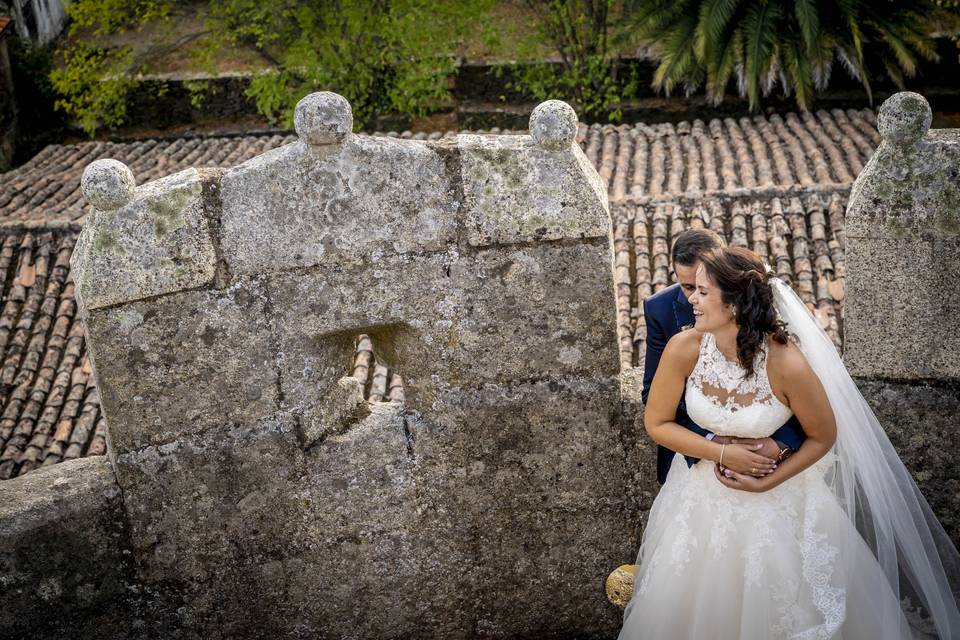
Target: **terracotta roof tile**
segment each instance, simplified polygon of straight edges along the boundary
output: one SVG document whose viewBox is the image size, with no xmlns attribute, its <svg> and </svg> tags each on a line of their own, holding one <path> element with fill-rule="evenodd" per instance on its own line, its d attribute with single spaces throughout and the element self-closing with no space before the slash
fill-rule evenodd
<svg viewBox="0 0 960 640">
<path fill-rule="evenodd" d="M 784 190 L 784 195 L 764 196 L 745 194 L 730 197 L 720 193 L 699 199 L 694 194 L 667 201 L 626 200 L 612 203 L 618 330 L 622 368 L 637 367 L 643 354 L 646 328 L 642 310 L 642 299 L 672 284 L 669 253 L 672 239 L 685 228 L 709 228 L 719 233 L 731 245 L 749 248 L 765 259 L 782 279 L 792 285 L 837 346 L 842 349 L 842 307 L 844 272 L 844 251 L 843 218 L 849 185 L 839 185 L 836 191 Z"/>
</svg>

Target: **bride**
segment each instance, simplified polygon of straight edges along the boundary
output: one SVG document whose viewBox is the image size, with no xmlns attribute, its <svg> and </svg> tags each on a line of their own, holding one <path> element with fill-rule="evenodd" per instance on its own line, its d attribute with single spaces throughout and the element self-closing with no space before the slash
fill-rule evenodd
<svg viewBox="0 0 960 640">
<path fill-rule="evenodd" d="M 691 298 L 696 325 L 669 339 L 654 378 L 644 416 L 647 431 L 656 442 L 676 452 L 702 459 L 690 468 L 676 454 L 665 483 L 652 506 L 639 551 L 634 594 L 625 610 L 620 640 L 831 638 L 874 640 L 929 637 L 921 629 L 934 630 L 941 639 L 960 638 L 960 613 L 957 608 L 960 558 L 848 374 L 836 349 L 790 287 L 774 276 L 755 253 L 741 248 L 718 248 L 703 256 Z M 719 435 L 755 438 L 768 437 L 794 413 L 807 436 L 799 450 L 780 463 L 744 476 L 727 467 L 746 469 L 758 458 L 746 448 L 715 443 L 673 422 L 684 387 L 688 413 L 695 422 Z"/>
</svg>

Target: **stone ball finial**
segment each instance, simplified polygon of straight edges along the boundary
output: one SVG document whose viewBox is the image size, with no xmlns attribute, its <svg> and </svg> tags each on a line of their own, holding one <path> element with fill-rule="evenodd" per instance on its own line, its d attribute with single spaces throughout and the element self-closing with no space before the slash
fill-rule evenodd
<svg viewBox="0 0 960 640">
<path fill-rule="evenodd" d="M 134 196 L 136 185 L 134 175 L 127 165 L 115 159 L 100 159 L 92 162 L 84 169 L 81 179 L 81 190 L 86 200 L 99 210 L 108 211 L 117 209 L 128 203 Z"/>
<path fill-rule="evenodd" d="M 553 151 L 561 151 L 569 148 L 575 140 L 578 129 L 578 119 L 575 111 L 569 104 L 560 100 L 548 100 L 537 105 L 532 111 L 529 121 L 529 132 L 535 142 L 545 149 Z"/>
<path fill-rule="evenodd" d="M 326 145 L 340 143 L 352 132 L 353 122 L 352 108 L 347 99 L 340 95 L 329 91 L 310 93 L 300 100 L 295 107 L 294 122 L 295 129 L 300 139 L 311 145 Z"/>
<path fill-rule="evenodd" d="M 918 141 L 924 137 L 929 129 L 932 121 L 932 113 L 928 101 L 921 95 L 915 92 L 903 91 L 895 94 L 883 102 L 878 111 L 878 130 L 884 140 L 894 143 L 906 143 Z"/>
<path fill-rule="evenodd" d="M 635 582 L 637 565 L 624 565 L 620 566 L 608 575 L 605 585 L 606 593 L 610 602 L 621 608 L 625 608 L 633 594 Z"/>
</svg>

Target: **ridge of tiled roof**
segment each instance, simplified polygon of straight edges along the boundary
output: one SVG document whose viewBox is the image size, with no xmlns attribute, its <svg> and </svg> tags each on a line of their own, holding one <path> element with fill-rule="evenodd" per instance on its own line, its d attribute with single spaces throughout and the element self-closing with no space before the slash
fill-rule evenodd
<svg viewBox="0 0 960 640">
<path fill-rule="evenodd" d="M 618 331 L 623 369 L 638 366 L 645 339 L 642 299 L 670 284 L 669 249 L 672 238 L 687 227 L 708 227 L 718 232 L 732 245 L 748 247 L 763 256 L 797 291 L 839 347 L 842 343 L 844 260 L 844 214 L 850 186 L 880 141 L 873 111 L 836 110 L 652 125 L 581 125 L 577 140 L 609 189 L 613 229 Z M 112 157 L 129 164 L 139 184 L 193 166 L 232 166 L 297 138 L 292 134 L 200 138 L 153 139 L 130 142 L 93 142 L 48 146 L 26 164 L 0 176 L 0 428 L 0 480 L 66 459 L 105 453 L 106 420 L 100 412 L 99 395 L 87 358 L 82 328 L 76 319 L 69 259 L 85 214 L 78 183 L 83 168 L 94 159 Z M 363 382 L 365 396 L 372 401 L 403 401 L 403 378 L 377 361 L 370 336 L 358 335 L 352 375 Z M 372 134 L 422 140 L 454 135 L 388 132 Z M 469 133 L 525 133 L 497 129 Z"/>
<path fill-rule="evenodd" d="M 836 110 L 780 114 L 651 125 L 581 125 L 578 141 L 608 186 L 611 200 L 643 196 L 661 196 L 685 192 L 759 188 L 771 186 L 848 184 L 858 174 L 879 142 L 873 110 Z M 229 167 L 271 149 L 296 140 L 295 135 L 268 135 L 200 138 L 149 139 L 130 142 L 97 141 L 48 146 L 22 166 L 0 176 L 0 222 L 81 221 L 86 212 L 78 185 L 82 170 L 92 160 L 110 157 L 128 163 L 139 184 L 192 166 Z M 423 141 L 450 136 L 456 132 L 426 133 L 373 133 Z M 492 129 L 470 133 L 524 133 L 520 131 Z"/>
</svg>

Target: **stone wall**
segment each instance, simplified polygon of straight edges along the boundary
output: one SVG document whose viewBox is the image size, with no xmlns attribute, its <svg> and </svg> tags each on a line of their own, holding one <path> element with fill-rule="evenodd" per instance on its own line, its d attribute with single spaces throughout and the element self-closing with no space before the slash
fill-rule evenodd
<svg viewBox="0 0 960 640">
<path fill-rule="evenodd" d="M 616 635 L 622 613 L 604 599 L 603 582 L 610 568 L 636 553 L 640 515 L 633 472 L 638 455 L 633 406 L 621 404 L 607 199 L 598 176 L 574 141 L 577 116 L 563 102 L 544 102 L 530 117 L 531 136 L 462 136 L 431 142 L 353 136 L 349 103 L 334 93 L 308 95 L 296 108 L 298 140 L 228 170 L 188 170 L 135 188 L 129 169 L 115 161 L 94 161 L 83 174 L 83 192 L 96 209 L 73 253 L 74 278 L 104 412 L 110 424 L 109 451 L 123 492 L 133 551 L 144 587 L 179 602 L 177 626 L 203 637 L 559 637 Z M 349 371 L 354 338 L 370 334 L 381 360 L 404 376 L 405 403 L 368 403 Z"/>
<path fill-rule="evenodd" d="M 137 588 L 135 584 L 119 489 L 109 464 L 103 456 L 65 462 L 0 484 L 0 588 L 4 603 L 0 610 L 0 636 L 7 638 L 44 637 L 77 637 L 78 631 L 90 637 L 110 637 L 110 629 L 119 637 L 122 630 L 131 628 Z"/>
<path fill-rule="evenodd" d="M 906 91 L 887 99 L 878 112 L 878 125 L 883 141 L 852 187 L 845 223 L 847 237 L 844 360 L 930 504 L 956 544 L 960 544 L 960 466 L 951 449 L 960 405 L 960 365 L 955 355 L 960 349 L 960 338 L 951 323 L 960 313 L 960 293 L 955 287 L 960 271 L 960 130 L 930 130 L 931 112 L 925 97 Z"/>
</svg>

